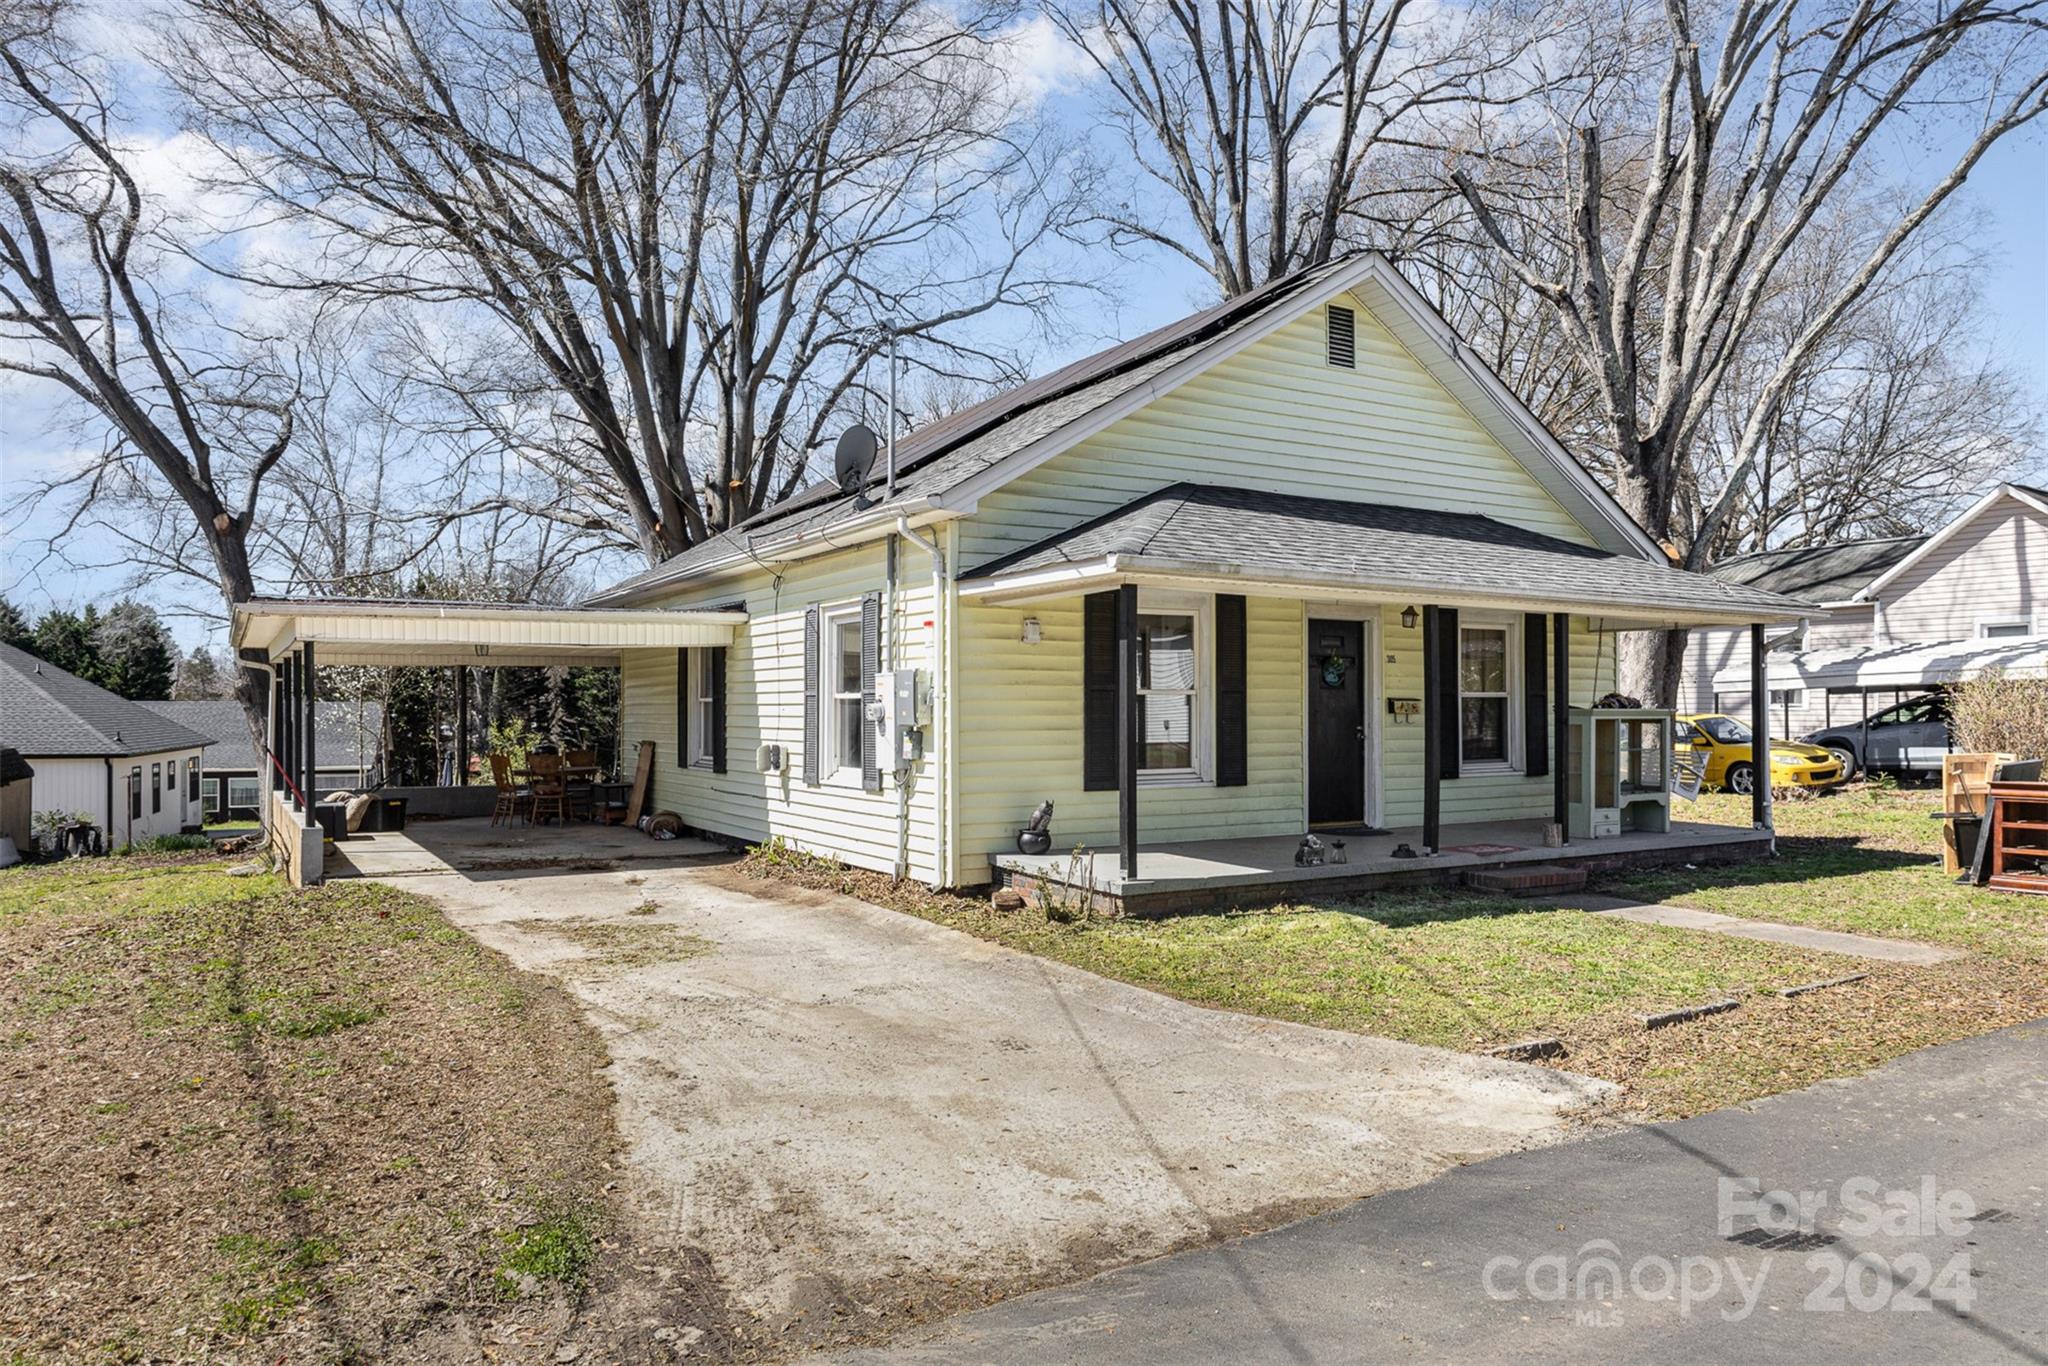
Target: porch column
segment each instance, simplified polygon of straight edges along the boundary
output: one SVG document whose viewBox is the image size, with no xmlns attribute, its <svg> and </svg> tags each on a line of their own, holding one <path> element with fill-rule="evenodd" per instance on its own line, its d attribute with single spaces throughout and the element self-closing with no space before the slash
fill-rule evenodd
<svg viewBox="0 0 2048 1366">
<path fill-rule="evenodd" d="M 1432 855 L 1438 852 L 1440 840 L 1441 752 L 1443 729 L 1450 719 L 1444 716 L 1438 702 L 1440 691 L 1438 676 L 1442 627 L 1437 606 L 1425 606 L 1423 610 L 1424 777 L 1423 792 L 1423 852 Z"/>
<path fill-rule="evenodd" d="M 308 642 L 302 646 L 304 677 L 303 732 L 303 786 L 309 817 L 316 802 L 317 669 L 314 644 Z"/>
<path fill-rule="evenodd" d="M 288 692 L 288 660 L 280 660 L 273 672 L 270 689 L 267 740 L 268 752 L 261 763 L 262 791 L 267 794 L 282 791 L 283 781 L 275 760 L 283 752 Z M 268 824 L 269 802 L 265 802 L 265 820 Z"/>
<path fill-rule="evenodd" d="M 456 701 L 456 786 L 466 786 L 468 782 L 470 747 L 469 720 L 469 671 L 467 666 L 456 666 L 455 673 Z"/>
<path fill-rule="evenodd" d="M 1753 768 L 1752 811 L 1754 829 L 1768 831 L 1773 829 L 1769 732 L 1769 705 L 1766 657 L 1765 626 L 1759 623 L 1751 626 L 1751 690 L 1754 719 L 1752 757 Z"/>
<path fill-rule="evenodd" d="M 1568 807 L 1569 803 L 1569 695 L 1570 673 L 1569 644 L 1569 614 L 1555 613 L 1552 617 L 1553 642 L 1552 721 L 1552 754 L 1553 817 L 1564 843 L 1569 843 Z"/>
<path fill-rule="evenodd" d="M 298 701 L 296 678 L 296 653 L 286 655 L 280 667 L 281 681 L 279 743 L 276 757 L 277 787 L 289 801 L 295 802 L 295 766 Z"/>
<path fill-rule="evenodd" d="M 1127 583 L 1118 589 L 1116 628 L 1118 651 L 1118 681 L 1117 726 L 1119 763 L 1118 776 L 1121 865 L 1124 878 L 1135 878 L 1137 873 L 1138 816 L 1137 792 L 1141 739 L 1139 731 L 1139 679 L 1137 587 Z"/>
<path fill-rule="evenodd" d="M 311 819 L 310 804 L 307 799 L 303 778 L 305 672 L 303 653 L 295 651 L 293 657 L 293 693 L 291 701 L 292 729 L 292 746 L 285 766 L 292 784 L 297 790 L 299 803 L 307 820 Z"/>
</svg>

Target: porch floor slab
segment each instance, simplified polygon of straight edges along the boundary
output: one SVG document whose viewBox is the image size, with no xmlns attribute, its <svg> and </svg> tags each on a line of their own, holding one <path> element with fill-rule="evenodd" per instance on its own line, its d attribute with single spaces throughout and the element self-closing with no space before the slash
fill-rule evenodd
<svg viewBox="0 0 2048 1366">
<path fill-rule="evenodd" d="M 1123 876 L 1115 848 L 1091 849 L 1080 871 L 1081 881 L 1128 913 L 1210 909 L 1251 902 L 1265 896 L 1318 896 L 1417 882 L 1455 882 L 1468 870 L 1536 863 L 1592 868 L 1698 861 L 1715 862 L 1762 856 L 1769 853 L 1772 835 L 1754 829 L 1675 821 L 1667 833 L 1632 832 L 1608 838 L 1577 840 L 1558 848 L 1544 847 L 1542 821 L 1505 821 L 1443 826 L 1441 852 L 1430 857 L 1396 858 L 1393 851 L 1401 845 L 1421 849 L 1420 827 L 1363 834 L 1320 834 L 1333 855 L 1340 840 L 1346 862 L 1296 867 L 1299 835 L 1140 844 L 1135 878 Z M 1070 851 L 1042 855 L 998 854 L 991 859 L 997 879 L 1032 894 L 1040 882 L 1066 885 L 1072 856 Z"/>
<path fill-rule="evenodd" d="M 335 878 L 464 873 L 486 874 L 553 867 L 588 872 L 636 861 L 666 861 L 727 853 L 723 846 L 697 838 L 658 840 L 630 827 L 573 823 L 566 825 L 494 825 L 485 817 L 410 822 L 404 832 L 363 833 L 327 845 L 324 863 L 325 877 Z"/>
</svg>

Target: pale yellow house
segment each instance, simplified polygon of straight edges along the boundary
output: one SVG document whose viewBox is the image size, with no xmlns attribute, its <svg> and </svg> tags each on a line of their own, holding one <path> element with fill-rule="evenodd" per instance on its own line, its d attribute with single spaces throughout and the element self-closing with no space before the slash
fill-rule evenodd
<svg viewBox="0 0 2048 1366">
<path fill-rule="evenodd" d="M 704 832 L 752 843 L 777 838 L 824 856 L 949 887 L 988 882 L 1041 802 L 1051 801 L 1054 849 L 1090 846 L 1126 882 L 1143 881 L 1137 859 L 1190 844 L 1266 839 L 1288 849 L 1311 827 L 1447 859 L 1457 847 L 1538 843 L 1541 824 L 1565 825 L 1571 718 L 1610 690 L 1617 630 L 1788 622 L 1813 613 L 1808 603 L 1678 570 L 1379 254 L 1366 254 L 1290 277 L 911 432 L 853 488 L 824 484 L 552 618 L 572 638 L 578 621 L 618 628 L 582 659 L 615 658 L 622 672 L 624 745 L 655 744 L 653 802 Z M 1746 837 L 1768 843 L 1767 794 Z M 291 632 L 257 630 L 272 660 Z"/>
</svg>

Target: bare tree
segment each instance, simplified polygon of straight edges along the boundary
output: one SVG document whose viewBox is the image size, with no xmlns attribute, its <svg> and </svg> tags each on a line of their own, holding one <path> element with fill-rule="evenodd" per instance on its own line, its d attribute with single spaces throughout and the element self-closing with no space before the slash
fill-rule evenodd
<svg viewBox="0 0 2048 1366">
<path fill-rule="evenodd" d="M 51 494 L 74 494 L 67 527 L 106 489 L 161 480 L 183 515 L 178 541 L 200 546 L 224 606 L 253 595 L 250 540 L 265 482 L 291 444 L 296 390 L 293 360 L 276 336 L 221 322 L 165 284 L 166 261 L 187 262 L 183 246 L 162 231 L 163 212 L 145 196 L 129 163 L 100 77 L 67 38 L 65 7 L 48 4 L 7 10 L 0 33 L 0 107 L 7 121 L 0 156 L 0 369 L 49 383 L 73 401 L 105 439 L 102 455 L 28 492 L 32 504 Z M 239 693 L 260 735 L 264 685 L 260 674 L 244 673 Z"/>
<path fill-rule="evenodd" d="M 1055 25 L 1092 61 L 1107 83 L 1109 112 L 1143 174 L 1168 192 L 1164 200 L 1143 185 L 1106 217 L 1118 239 L 1161 245 L 1210 273 L 1225 296 L 1239 295 L 1283 274 L 1332 259 L 1350 241 L 1403 235 L 1444 191 L 1414 176 L 1413 149 L 1443 145 L 1438 121 L 1457 123 L 1476 105 L 1509 104 L 1543 83 L 1530 53 L 1558 22 L 1556 5 L 1540 27 L 1511 2 L 1465 7 L 1424 6 L 1411 0 L 1280 0 L 1204 5 L 1188 0 L 1073 0 L 1048 7 Z"/>
<path fill-rule="evenodd" d="M 1688 454 L 1800 240 L 1884 132 L 1906 130 L 1949 110 L 1975 111 L 1960 148 L 1863 249 L 1834 291 L 1801 319 L 1761 384 L 1736 438 L 1724 488 L 1680 556 L 1687 567 L 1700 567 L 1738 499 L 1791 388 L 1841 321 L 1998 140 L 2037 118 L 2048 105 L 2048 61 L 2041 0 L 1973 0 L 1933 9 L 1859 0 L 1739 0 L 1706 16 L 1688 0 L 1666 0 L 1661 19 L 1665 52 L 1643 123 L 1641 88 L 1623 76 L 1589 81 L 1559 117 L 1567 193 L 1560 208 L 1488 193 L 1463 169 L 1451 176 L 1492 243 L 1560 317 L 1598 392 L 1613 483 L 1624 506 L 1656 537 L 1670 542 Z M 1621 659 L 1625 689 L 1668 700 L 1674 693 L 1682 634 L 1631 640 Z"/>
<path fill-rule="evenodd" d="M 892 324 L 918 364 L 967 375 L 993 358 L 962 330 L 967 320 L 1041 317 L 1070 284 L 1048 249 L 1075 217 L 1078 197 L 1003 67 L 1005 9 L 970 5 L 939 10 L 915 0 L 493 0 L 186 0 L 175 67 L 183 90 L 239 173 L 319 241 L 306 260 L 273 263 L 266 279 L 337 295 L 448 303 L 484 344 L 443 368 L 475 422 L 512 424 L 502 442 L 553 465 L 559 497 L 537 496 L 529 510 L 607 534 L 657 562 L 791 491 Z"/>
<path fill-rule="evenodd" d="M 2024 468 L 2040 437 L 2038 416 L 2021 381 L 2001 361 L 1982 312 L 1982 254 L 1966 249 L 1982 226 L 1969 218 L 1935 225 L 1910 254 L 1910 269 L 1895 269 L 1843 317 L 1788 386 L 1706 554 L 1708 561 L 1767 549 L 1917 533 L 1943 523 L 1986 483 Z M 1812 233 L 1723 384 L 1720 398 L 1692 449 L 1690 486 L 1678 500 L 1682 542 L 1698 543 L 1706 517 L 1722 504 L 1730 470 L 1737 467 L 1746 422 L 1806 315 L 1839 286 L 1837 276 L 1859 258 L 1840 238 L 1881 230 L 1884 216 L 1866 203 L 1832 231 Z"/>
</svg>

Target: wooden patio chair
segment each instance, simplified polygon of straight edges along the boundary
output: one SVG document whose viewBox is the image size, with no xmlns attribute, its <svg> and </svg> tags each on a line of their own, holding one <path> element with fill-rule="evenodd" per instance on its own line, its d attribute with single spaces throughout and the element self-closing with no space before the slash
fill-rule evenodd
<svg viewBox="0 0 2048 1366">
<path fill-rule="evenodd" d="M 491 754 L 489 759 L 496 796 L 491 822 L 494 827 L 502 821 L 508 825 L 516 815 L 531 824 L 533 795 L 530 789 L 518 785 L 512 777 L 509 759 L 503 754 Z"/>
<path fill-rule="evenodd" d="M 532 775 L 532 821 L 538 823 L 551 817 L 566 824 L 567 818 L 567 805 L 565 785 L 561 775 L 562 760 L 559 755 L 537 753 L 530 756 L 529 765 Z"/>
<path fill-rule="evenodd" d="M 580 771 L 578 776 L 566 782 L 565 795 L 569 817 L 577 820 L 590 821 L 595 819 L 595 783 L 597 779 L 598 759 L 596 753 L 590 750 L 570 750 L 562 757 L 565 769 Z"/>
</svg>

